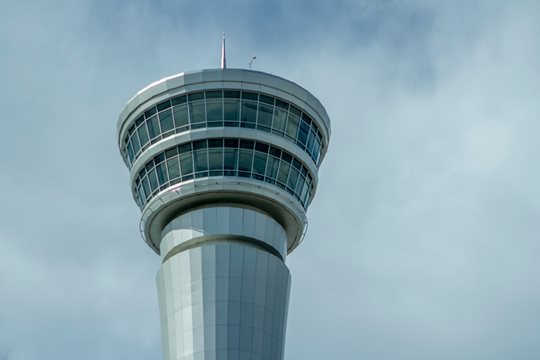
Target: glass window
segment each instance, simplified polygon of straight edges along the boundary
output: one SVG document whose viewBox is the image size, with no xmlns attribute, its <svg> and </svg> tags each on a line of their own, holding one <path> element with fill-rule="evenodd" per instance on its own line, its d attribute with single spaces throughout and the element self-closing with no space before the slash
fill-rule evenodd
<svg viewBox="0 0 540 360">
<path fill-rule="evenodd" d="M 188 94 L 188 99 L 190 102 L 200 100 L 204 100 L 204 93 L 202 92 L 198 92 L 194 93 Z"/>
<path fill-rule="evenodd" d="M 240 110 L 240 101 L 238 100 L 233 100 L 225 99 L 224 102 L 224 117 L 225 121 L 236 122 L 238 122 L 239 118 Z M 235 126 L 234 124 L 230 125 L 225 124 L 228 126 Z"/>
<path fill-rule="evenodd" d="M 166 169 L 165 163 L 160 163 L 156 168 L 159 184 L 162 185 L 168 182 L 168 177 Z"/>
<path fill-rule="evenodd" d="M 217 90 L 213 91 L 206 91 L 206 99 L 213 99 L 222 98 L 223 96 L 223 92 L 220 90 Z"/>
<path fill-rule="evenodd" d="M 313 154 L 314 154 L 313 150 L 314 150 L 314 140 L 316 136 L 316 135 L 313 131 L 313 129 L 310 130 L 306 146 L 308 153 Z"/>
<path fill-rule="evenodd" d="M 175 127 L 178 134 L 189 129 L 190 125 L 193 129 L 207 127 L 235 127 L 239 126 L 267 131 L 285 137 L 306 151 L 318 165 L 322 144 L 322 136 L 318 128 L 308 114 L 285 101 L 266 95 L 248 91 L 243 92 L 235 90 L 212 90 L 182 95 L 164 101 L 157 105 L 146 110 L 144 114 L 138 118 L 130 128 L 124 140 L 124 155 L 131 165 L 139 154 L 141 147 L 145 148 L 150 143 L 154 143 L 157 139 L 169 136 Z M 131 149 L 127 148 L 131 142 Z"/>
<path fill-rule="evenodd" d="M 178 157 L 175 157 L 168 160 L 167 161 L 168 174 L 170 179 L 170 180 L 175 179 L 180 177 L 180 169 L 178 159 Z"/>
<path fill-rule="evenodd" d="M 170 131 L 174 129 L 174 127 L 171 108 L 160 113 L 159 114 L 159 122 L 160 120 L 161 131 L 165 134 Z"/>
<path fill-rule="evenodd" d="M 142 207 L 143 202 L 146 198 L 146 194 L 145 196 L 143 188 L 144 187 L 140 186 L 138 188 L 139 201 L 138 202 L 140 207 Z"/>
<path fill-rule="evenodd" d="M 258 129 L 262 129 L 269 132 L 272 125 L 273 106 L 271 106 L 263 104 L 259 104 L 257 123 L 257 127 Z"/>
<path fill-rule="evenodd" d="M 203 139 L 203 140 L 194 141 L 193 144 L 193 150 L 206 149 L 208 147 L 207 144 L 207 139 Z"/>
<path fill-rule="evenodd" d="M 160 153 L 154 157 L 154 162 L 156 165 L 164 161 L 165 159 L 165 154 L 166 153 L 162 152 Z"/>
<path fill-rule="evenodd" d="M 141 170 L 136 178 L 134 190 L 141 206 L 145 206 L 148 199 L 160 190 L 177 183 L 195 178 L 211 176 L 241 176 L 267 182 L 275 185 L 297 197 L 305 207 L 309 199 L 312 187 L 312 177 L 300 161 L 287 152 L 261 142 L 242 139 L 213 138 L 184 143 L 157 154 L 153 159 L 149 160 Z"/>
<path fill-rule="evenodd" d="M 194 128 L 200 128 L 205 126 L 206 119 L 205 118 L 205 106 L 204 101 L 198 101 L 194 102 L 190 102 L 189 105 L 189 112 L 191 127 Z"/>
<path fill-rule="evenodd" d="M 150 182 L 150 185 L 153 193 L 156 189 L 160 188 L 159 187 L 157 177 L 154 169 L 151 169 L 148 174 L 148 178 Z"/>
<path fill-rule="evenodd" d="M 318 162 L 318 160 L 320 153 L 320 141 L 318 137 L 316 138 L 315 139 L 313 149 L 313 158 L 316 163 Z"/>
<path fill-rule="evenodd" d="M 287 182 L 287 187 L 289 187 L 294 193 L 296 186 L 299 174 L 298 170 L 293 167 L 291 167 L 289 175 Z"/>
<path fill-rule="evenodd" d="M 172 99 L 171 98 L 172 106 L 174 106 L 185 103 L 187 100 L 187 99 L 186 95 L 183 95 L 176 97 Z"/>
<path fill-rule="evenodd" d="M 242 99 L 244 99 L 258 101 L 258 93 L 250 92 L 243 91 L 242 94 Z"/>
<path fill-rule="evenodd" d="M 281 160 L 278 173 L 278 177 L 277 180 L 284 185 L 287 183 L 287 180 L 290 169 L 290 165 L 282 161 Z"/>
<path fill-rule="evenodd" d="M 291 163 L 293 158 L 292 155 L 288 154 L 287 152 L 283 151 L 281 156 L 282 160 L 290 164 Z"/>
<path fill-rule="evenodd" d="M 223 108 L 221 98 L 216 100 L 208 100 L 206 104 L 207 118 L 209 126 L 223 126 L 222 119 L 223 121 Z"/>
<path fill-rule="evenodd" d="M 224 141 L 225 147 L 238 148 L 238 146 L 239 140 L 237 139 L 227 139 L 227 137 Z"/>
<path fill-rule="evenodd" d="M 236 176 L 236 171 L 238 168 L 238 149 L 234 148 L 224 148 L 224 165 L 225 173 L 223 173 L 227 176 Z"/>
<path fill-rule="evenodd" d="M 210 176 L 218 176 L 222 175 L 223 163 L 223 148 L 210 148 L 208 151 L 208 159 L 210 174 Z"/>
<path fill-rule="evenodd" d="M 296 107 L 292 105 L 290 105 L 289 111 L 296 116 L 299 117 L 301 116 L 301 110 Z"/>
<path fill-rule="evenodd" d="M 208 147 L 211 148 L 222 148 L 223 146 L 223 139 L 208 139 Z"/>
<path fill-rule="evenodd" d="M 145 112 L 144 114 L 147 119 L 154 115 L 157 111 L 156 112 L 156 107 L 152 107 L 146 111 Z M 137 125 L 139 125 L 138 123 Z"/>
<path fill-rule="evenodd" d="M 131 141 L 128 141 L 127 146 L 127 151 L 130 164 L 131 163 L 133 162 L 134 154 L 133 147 Z"/>
<path fill-rule="evenodd" d="M 146 124 L 143 123 L 138 129 L 137 133 L 138 133 L 141 144 L 141 147 L 143 147 L 147 144 L 149 140 Z"/>
<path fill-rule="evenodd" d="M 257 104 L 256 102 L 248 101 L 242 101 L 241 120 L 241 127 L 255 128 L 256 119 L 257 111 Z"/>
<path fill-rule="evenodd" d="M 176 147 L 174 147 L 165 151 L 165 156 L 168 160 L 169 159 L 176 156 L 178 153 L 178 148 Z"/>
<path fill-rule="evenodd" d="M 264 177 L 266 165 L 266 163 L 268 155 L 264 153 L 256 152 L 255 152 L 254 156 L 253 165 L 253 169 L 254 177 L 257 179 L 262 180 Z"/>
<path fill-rule="evenodd" d="M 197 150 L 193 152 L 195 166 L 195 170 L 197 173 L 201 173 L 200 176 L 207 176 L 208 164 L 208 153 L 207 149 L 200 149 L 202 150 Z"/>
<path fill-rule="evenodd" d="M 147 172 L 148 172 L 153 168 L 154 164 L 153 160 L 151 161 L 150 161 L 145 165 L 146 171 Z"/>
<path fill-rule="evenodd" d="M 240 148 L 247 149 L 253 149 L 254 147 L 255 142 L 253 140 L 249 140 L 241 139 L 240 142 Z"/>
<path fill-rule="evenodd" d="M 305 180 L 304 176 L 300 174 L 298 177 L 299 177 L 299 179 L 296 186 L 295 190 L 295 194 L 296 193 L 300 196 L 303 185 L 303 184 L 305 181 Z"/>
<path fill-rule="evenodd" d="M 281 135 L 285 132 L 286 128 L 287 115 L 287 111 L 282 110 L 277 108 L 276 107 L 274 111 L 273 122 L 273 128 L 272 132 L 277 133 Z"/>
<path fill-rule="evenodd" d="M 260 142 L 256 142 L 255 145 L 255 150 L 256 150 L 263 153 L 268 153 L 269 145 Z"/>
<path fill-rule="evenodd" d="M 144 199 L 145 200 L 144 203 L 146 203 L 146 198 L 147 200 L 150 196 L 152 191 L 150 189 L 150 185 L 148 179 L 148 177 L 144 177 L 142 181 L 143 186 L 145 194 L 146 195 Z"/>
<path fill-rule="evenodd" d="M 296 116 L 289 114 L 288 118 L 287 127 L 286 133 L 288 138 L 294 141 L 296 141 L 296 137 L 298 128 L 298 126 L 300 119 Z"/>
<path fill-rule="evenodd" d="M 181 154 L 189 152 L 192 150 L 192 144 L 190 143 L 185 143 L 187 144 L 182 144 L 178 146 L 178 153 Z"/>
<path fill-rule="evenodd" d="M 280 108 L 286 111 L 288 111 L 289 107 L 289 104 L 286 102 L 279 99 L 276 99 L 276 101 L 275 105 Z"/>
<path fill-rule="evenodd" d="M 193 173 L 193 164 L 191 151 L 187 153 L 184 153 L 180 155 L 180 159 L 181 171 L 183 177 L 187 175 L 189 175 Z"/>
<path fill-rule="evenodd" d="M 239 153 L 239 167 L 238 165 L 239 172 L 239 176 L 248 176 L 248 178 L 251 171 L 253 159 L 253 150 L 241 149 Z"/>
<path fill-rule="evenodd" d="M 183 131 L 187 130 L 189 122 L 187 108 L 186 104 L 182 104 L 174 107 L 174 117 L 175 127 L 177 128 L 177 132 L 183 132 Z"/>
<path fill-rule="evenodd" d="M 162 102 L 157 105 L 157 110 L 158 112 L 171 107 L 171 102 L 169 99 Z"/>
<path fill-rule="evenodd" d="M 309 193 L 309 186 L 307 182 L 304 182 L 303 185 L 302 191 L 300 195 L 300 201 L 305 205 L 307 204 L 307 200 Z"/>
<path fill-rule="evenodd" d="M 224 97 L 227 98 L 239 99 L 240 97 L 240 91 L 226 90 L 224 92 Z"/>
<path fill-rule="evenodd" d="M 268 159 L 266 169 L 266 177 L 273 179 L 276 179 L 280 160 L 272 156 L 269 156 Z"/>
<path fill-rule="evenodd" d="M 160 136 L 161 133 L 158 120 L 157 115 L 153 116 L 147 120 L 147 124 L 149 133 L 150 140 Z"/>
<path fill-rule="evenodd" d="M 271 105 L 274 105 L 274 102 L 275 98 L 266 95 L 260 94 L 259 97 L 260 102 Z"/>
<path fill-rule="evenodd" d="M 278 158 L 280 158 L 282 153 L 280 149 L 273 146 L 270 146 L 270 148 L 269 153 L 274 156 Z"/>
<path fill-rule="evenodd" d="M 310 129 L 310 125 L 306 123 L 306 122 L 302 120 L 300 124 L 300 130 L 298 135 L 298 139 L 301 144 L 304 145 L 306 144 L 308 135 Z"/>
</svg>

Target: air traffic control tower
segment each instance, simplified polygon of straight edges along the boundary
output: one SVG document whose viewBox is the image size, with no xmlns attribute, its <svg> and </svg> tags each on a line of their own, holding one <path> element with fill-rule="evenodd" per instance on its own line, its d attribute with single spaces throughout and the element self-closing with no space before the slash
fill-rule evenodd
<svg viewBox="0 0 540 360">
<path fill-rule="evenodd" d="M 286 256 L 301 243 L 307 224 L 306 211 L 316 193 L 318 169 L 327 149 L 330 133 L 330 120 L 323 106 L 311 93 L 293 82 L 263 72 L 225 68 L 222 60 L 222 68 L 183 73 L 162 79 L 144 88 L 131 98 L 120 115 L 118 125 L 118 141 L 121 154 L 130 172 L 130 182 L 133 196 L 142 213 L 140 228 L 144 240 L 163 260 L 157 278 L 164 360 L 282 360 L 283 356 L 290 281 L 290 273 L 285 263 Z"/>
</svg>

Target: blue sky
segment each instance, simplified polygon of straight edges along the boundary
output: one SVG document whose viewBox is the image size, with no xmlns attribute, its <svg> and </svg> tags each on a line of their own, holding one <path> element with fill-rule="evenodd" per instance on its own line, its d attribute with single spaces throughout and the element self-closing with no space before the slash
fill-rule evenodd
<svg viewBox="0 0 540 360">
<path fill-rule="evenodd" d="M 76 1 L 6 1 L 0 14 L 0 106 L 2 110 L 0 240 L 0 360 L 157 358 L 161 356 L 155 276 L 160 260 L 143 242 L 138 232 L 139 213 L 129 193 L 128 173 L 118 153 L 115 135 L 117 116 L 131 95 L 152 81 L 179 72 L 219 66 L 221 32 L 227 32 L 228 67 L 246 67 L 252 55 L 258 56 L 253 69 L 277 74 L 303 85 L 323 102 L 333 122 L 330 150 L 321 168 L 318 193 L 308 213 L 310 223 L 305 242 L 287 259 L 293 278 L 286 347 L 287 359 L 538 359 L 540 355 L 540 162 L 539 158 L 540 80 L 540 4 L 535 1 L 316 1 Z"/>
</svg>

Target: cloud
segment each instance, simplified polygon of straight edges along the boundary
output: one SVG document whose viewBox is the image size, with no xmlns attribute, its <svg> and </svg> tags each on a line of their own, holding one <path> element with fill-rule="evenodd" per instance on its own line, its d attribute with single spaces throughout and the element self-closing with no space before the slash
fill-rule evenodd
<svg viewBox="0 0 540 360">
<path fill-rule="evenodd" d="M 1 150 L 0 273 L 0 359 L 95 359 L 160 357 L 160 340 L 154 277 L 160 262 L 141 240 L 137 230 L 139 214 L 129 192 L 128 176 L 116 147 L 115 129 L 117 116 L 127 99 L 148 83 L 171 73 L 218 66 L 220 33 L 227 33 L 229 66 L 245 67 L 253 54 L 258 55 L 254 68 L 289 78 L 313 92 L 324 103 L 332 119 L 331 147 L 321 169 L 318 193 L 309 211 L 310 226 L 305 242 L 287 259 L 293 278 L 286 350 L 287 358 L 462 359 L 537 359 L 540 352 L 536 337 L 539 332 L 538 240 L 540 206 L 538 144 L 540 105 L 536 98 L 540 87 L 537 2 L 493 2 L 367 1 L 332 2 L 230 1 L 201 5 L 197 2 L 144 1 L 8 3 L 0 15 L 0 75 L 5 86 L 0 89 L 0 106 L 4 111 Z"/>
</svg>

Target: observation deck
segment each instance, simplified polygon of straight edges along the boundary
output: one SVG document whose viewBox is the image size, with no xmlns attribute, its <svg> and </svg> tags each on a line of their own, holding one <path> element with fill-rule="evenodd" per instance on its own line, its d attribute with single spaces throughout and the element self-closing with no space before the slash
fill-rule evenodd
<svg viewBox="0 0 540 360">
<path fill-rule="evenodd" d="M 179 216 L 194 209 L 211 205 L 235 205 L 256 209 L 268 215 L 284 228 L 286 235 L 286 249 L 289 253 L 300 243 L 307 221 L 305 213 L 315 194 L 318 180 L 318 169 L 326 153 L 330 134 L 330 120 L 322 104 L 309 92 L 295 83 L 267 73 L 241 69 L 212 69 L 179 74 L 162 79 L 147 86 L 130 99 L 121 114 L 117 126 L 118 142 L 123 159 L 130 171 L 130 182 L 134 199 L 142 212 L 140 228 L 144 239 L 155 252 L 161 253 L 162 232 L 169 223 Z"/>
</svg>

